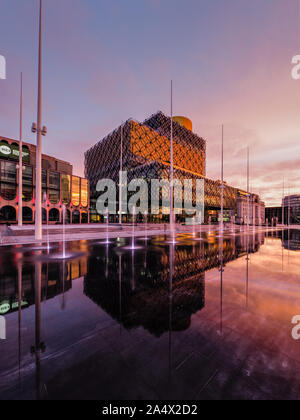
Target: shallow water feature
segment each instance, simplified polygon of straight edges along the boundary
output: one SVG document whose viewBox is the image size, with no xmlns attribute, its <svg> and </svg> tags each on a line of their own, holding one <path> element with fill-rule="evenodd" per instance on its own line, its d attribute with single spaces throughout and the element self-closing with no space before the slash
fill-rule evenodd
<svg viewBox="0 0 300 420">
<path fill-rule="evenodd" d="M 62 262 L 51 257 L 62 247 L 59 243 L 50 251 L 29 246 L 0 248 L 0 315 L 4 316 L 6 325 L 6 340 L 0 340 L 0 399 L 7 399 L 212 399 L 300 399 L 300 342 L 292 338 L 292 318 L 300 313 L 300 231 L 266 233 L 260 230 L 249 235 L 225 233 L 223 238 L 211 232 L 194 241 L 193 235 L 179 235 L 173 245 L 163 236 L 152 237 L 138 249 L 131 249 L 131 238 L 111 240 L 107 246 L 87 241 L 66 243 L 66 253 L 75 257 Z"/>
</svg>

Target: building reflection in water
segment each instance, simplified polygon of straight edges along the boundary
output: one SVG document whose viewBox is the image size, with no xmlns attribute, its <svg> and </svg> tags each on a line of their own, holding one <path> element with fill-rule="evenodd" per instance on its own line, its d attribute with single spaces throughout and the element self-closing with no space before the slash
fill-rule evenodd
<svg viewBox="0 0 300 420">
<path fill-rule="evenodd" d="M 35 279 L 36 265 L 32 265 L 21 261 L 15 256 L 5 263 L 0 259 L 0 304 L 2 308 L 5 304 L 6 311 L 2 313 L 6 315 L 10 313 L 19 311 L 19 321 L 21 322 L 20 308 L 25 309 L 35 304 Z M 72 280 L 85 276 L 87 271 L 87 258 L 86 257 L 69 262 L 61 262 L 41 263 L 39 270 L 41 270 L 41 301 L 46 301 L 62 294 L 62 310 L 65 306 L 65 293 L 72 288 Z"/>
<path fill-rule="evenodd" d="M 141 252 L 120 254 L 111 251 L 108 258 L 106 248 L 100 247 L 92 253 L 88 259 L 87 273 L 84 280 L 84 293 L 93 301 L 124 327 L 128 330 L 136 328 L 141 326 L 155 336 L 159 337 L 166 332 L 175 331 L 182 331 L 188 329 L 191 323 L 191 316 L 205 307 L 205 271 L 215 268 L 220 268 L 221 278 L 221 293 L 222 291 L 224 264 L 243 256 L 247 257 L 252 252 L 257 252 L 264 239 L 258 235 L 251 236 L 248 241 L 246 236 L 237 237 L 233 239 L 224 237 L 223 241 L 219 241 L 214 238 L 209 243 L 201 242 L 196 247 L 190 246 L 163 248 L 150 248 Z M 221 311 L 222 309 L 222 292 L 221 294 Z"/>
<path fill-rule="evenodd" d="M 47 306 L 47 301 L 57 296 L 62 296 L 61 310 L 65 310 L 67 305 L 66 292 L 72 288 L 72 280 L 84 277 L 84 294 L 88 297 L 120 324 L 120 334 L 123 327 L 127 330 L 142 327 L 157 338 L 168 332 L 168 347 L 170 380 L 172 373 L 172 339 L 175 332 L 187 330 L 190 326 L 192 315 L 202 310 L 205 306 L 205 272 L 218 267 L 220 271 L 220 333 L 223 333 L 223 274 L 226 264 L 238 258 L 247 256 L 247 288 L 246 292 L 248 304 L 248 272 L 249 254 L 257 252 L 264 241 L 264 235 L 255 235 L 218 238 L 211 236 L 209 240 L 195 243 L 191 242 L 183 246 L 159 246 L 155 244 L 136 252 L 117 253 L 113 245 L 105 247 L 91 247 L 89 255 L 73 261 L 44 263 L 37 258 L 34 264 L 21 259 L 23 254 L 13 253 L 0 255 L 0 307 L 5 309 L 5 314 L 18 311 L 18 335 L 19 381 L 21 386 L 22 310 L 35 304 L 35 339 L 31 349 L 36 365 L 36 397 L 41 398 L 43 391 L 41 387 L 41 353 L 47 350 L 47 343 L 43 342 L 41 320 L 42 303 Z"/>
<path fill-rule="evenodd" d="M 300 230 L 296 230 L 288 229 L 283 234 L 283 245 L 284 249 L 294 251 L 300 251 Z"/>
</svg>

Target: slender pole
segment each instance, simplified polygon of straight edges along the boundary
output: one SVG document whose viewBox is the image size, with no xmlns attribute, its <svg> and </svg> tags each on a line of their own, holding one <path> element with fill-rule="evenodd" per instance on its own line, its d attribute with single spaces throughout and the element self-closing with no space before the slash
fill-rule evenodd
<svg viewBox="0 0 300 420">
<path fill-rule="evenodd" d="M 247 149 L 247 229 L 249 232 L 249 198 L 250 200 L 249 193 L 250 195 L 249 189 L 250 175 L 249 158 L 249 146 Z"/>
<path fill-rule="evenodd" d="M 290 189 L 289 187 L 289 191 L 288 204 L 288 228 L 290 228 L 290 215 L 291 211 L 290 204 Z"/>
<path fill-rule="evenodd" d="M 42 190 L 42 126 L 42 0 L 40 0 L 39 32 L 39 52 L 38 75 L 38 98 L 37 109 L 38 107 L 37 116 L 37 141 L 36 164 L 36 199 L 35 222 L 35 236 L 36 240 L 42 240 L 42 202 L 41 204 L 42 196 L 41 198 Z"/>
<path fill-rule="evenodd" d="M 23 175 L 22 177 L 23 171 L 23 134 L 22 130 L 23 120 L 23 75 L 21 71 L 20 82 L 20 122 L 19 143 L 19 183 L 18 181 L 19 186 L 18 191 L 19 189 L 19 196 L 18 203 L 19 205 L 18 224 L 19 227 L 22 227 L 23 223 Z"/>
<path fill-rule="evenodd" d="M 222 143 L 221 162 L 221 217 L 221 226 L 220 224 L 221 233 L 223 233 L 224 227 L 224 125 L 222 125 Z"/>
<path fill-rule="evenodd" d="M 173 149 L 173 82 L 171 79 L 171 122 L 170 149 L 171 153 L 170 162 L 170 229 L 173 236 L 173 241 L 174 239 L 174 222 L 173 201 L 174 201 L 173 194 L 173 184 L 174 170 Z"/>
<path fill-rule="evenodd" d="M 224 266 L 224 262 L 223 247 L 224 249 L 223 237 L 221 238 L 220 257 L 220 334 L 223 335 L 223 280 Z"/>
<path fill-rule="evenodd" d="M 285 210 L 284 203 L 285 187 L 285 180 L 283 176 L 283 191 L 282 206 L 282 223 L 284 227 L 285 224 Z"/>
<path fill-rule="evenodd" d="M 119 186 L 119 222 L 122 226 L 122 187 L 123 189 L 122 180 L 123 162 L 123 125 L 122 123 L 121 130 L 121 134 L 120 161 L 120 165 Z"/>
</svg>

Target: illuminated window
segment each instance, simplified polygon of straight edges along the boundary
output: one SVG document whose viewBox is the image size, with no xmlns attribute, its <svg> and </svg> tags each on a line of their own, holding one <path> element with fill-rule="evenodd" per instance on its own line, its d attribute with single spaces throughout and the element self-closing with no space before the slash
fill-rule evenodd
<svg viewBox="0 0 300 420">
<path fill-rule="evenodd" d="M 72 203 L 75 207 L 80 205 L 80 179 L 77 177 L 72 176 Z"/>
<path fill-rule="evenodd" d="M 87 207 L 88 205 L 88 181 L 85 179 L 81 179 L 81 203 L 83 207 Z"/>
</svg>

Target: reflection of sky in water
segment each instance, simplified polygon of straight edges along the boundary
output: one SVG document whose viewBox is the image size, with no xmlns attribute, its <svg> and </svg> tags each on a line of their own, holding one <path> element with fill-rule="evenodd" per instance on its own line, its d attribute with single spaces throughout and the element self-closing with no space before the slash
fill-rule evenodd
<svg viewBox="0 0 300 420">
<path fill-rule="evenodd" d="M 220 239 L 212 235 L 205 241 L 193 242 L 188 235 L 178 237 L 179 245 L 175 247 L 172 283 L 170 283 L 170 257 L 169 246 L 165 246 L 163 237 L 154 238 L 148 248 L 144 247 L 136 253 L 126 251 L 124 247 L 130 240 L 120 240 L 109 246 L 97 245 L 93 247 L 86 241 L 69 243 L 68 252 L 85 253 L 78 258 L 65 263 L 53 261 L 45 262 L 46 251 L 21 250 L 10 252 L 3 250 L 0 255 L 0 302 L 10 304 L 12 310 L 6 316 L 8 340 L 0 342 L 0 397 L 51 398 L 64 396 L 70 398 L 159 398 L 194 398 L 198 397 L 243 398 L 293 398 L 300 393 L 300 343 L 291 339 L 291 318 L 300 312 L 300 299 L 299 252 L 282 248 L 281 238 L 275 236 L 251 235 L 248 243 L 249 257 L 247 284 L 247 236 L 225 236 L 223 247 L 224 268 L 222 290 L 219 271 L 220 251 Z M 41 338 L 47 349 L 40 356 L 40 367 L 30 350 L 35 344 L 35 265 L 41 267 Z M 20 338 L 18 323 L 18 268 L 22 267 L 22 301 L 26 302 L 21 314 Z M 297 237 L 292 231 L 289 238 L 295 244 Z M 82 381 L 90 382 L 86 389 L 79 386 Z M 35 264 L 37 255 L 42 256 L 39 264 Z M 33 379 L 38 371 L 39 385 Z M 59 252 L 59 247 L 50 252 Z"/>
</svg>

